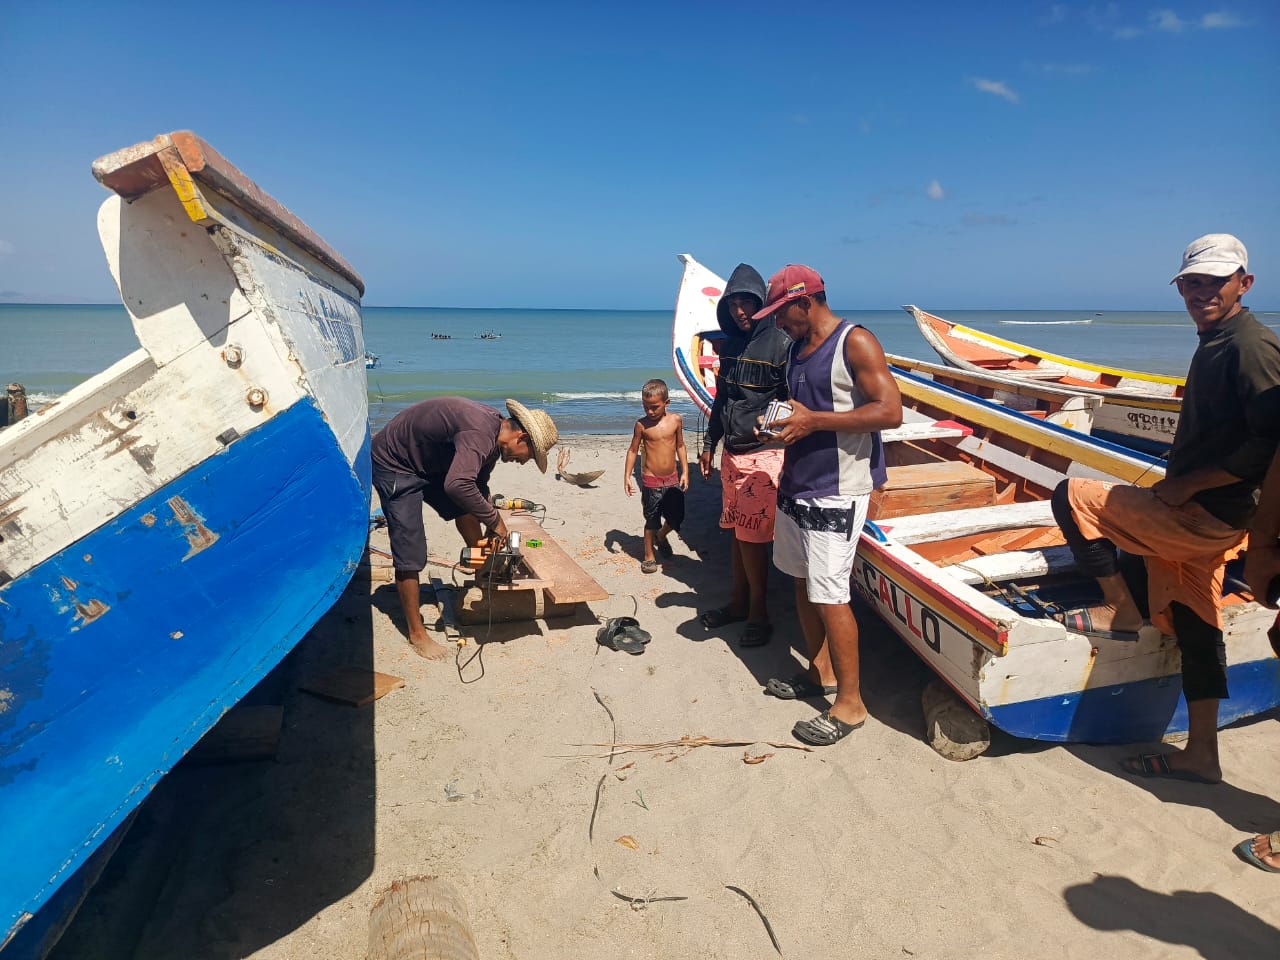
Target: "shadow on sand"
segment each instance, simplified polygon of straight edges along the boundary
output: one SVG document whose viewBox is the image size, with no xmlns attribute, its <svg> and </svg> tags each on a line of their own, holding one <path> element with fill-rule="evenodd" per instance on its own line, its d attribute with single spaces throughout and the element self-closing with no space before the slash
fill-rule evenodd
<svg viewBox="0 0 1280 960">
<path fill-rule="evenodd" d="M 140 808 L 135 823 L 50 957 L 59 960 L 94 956 L 230 960 L 248 955 L 280 939 L 357 888 L 370 874 L 374 865 L 375 761 L 372 709 L 331 702 L 300 692 L 297 684 L 339 666 L 372 668 L 372 611 L 365 582 L 355 582 L 303 640 L 242 702 L 246 705 L 283 704 L 284 720 L 276 760 L 197 765 L 186 759 L 164 778 Z"/>
<path fill-rule="evenodd" d="M 1170 895 L 1147 890 L 1125 877 L 1098 875 L 1092 881 L 1067 888 L 1063 896 L 1067 906 L 1080 921 L 1098 930 L 1129 930 L 1164 943 L 1193 948 L 1206 960 L 1240 960 L 1247 957 L 1274 957 L 1280 955 L 1280 931 L 1225 898 L 1213 893 L 1194 891 L 1176 891 Z"/>
</svg>

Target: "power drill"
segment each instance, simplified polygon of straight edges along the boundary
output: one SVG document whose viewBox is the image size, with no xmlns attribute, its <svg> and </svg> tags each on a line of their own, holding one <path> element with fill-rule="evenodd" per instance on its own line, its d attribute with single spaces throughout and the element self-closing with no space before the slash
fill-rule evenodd
<svg viewBox="0 0 1280 960">
<path fill-rule="evenodd" d="M 500 494 L 496 494 L 491 497 L 491 503 L 496 509 L 532 511 L 542 509 L 542 505 L 536 503 L 530 500 L 521 498 L 509 498 Z"/>
</svg>

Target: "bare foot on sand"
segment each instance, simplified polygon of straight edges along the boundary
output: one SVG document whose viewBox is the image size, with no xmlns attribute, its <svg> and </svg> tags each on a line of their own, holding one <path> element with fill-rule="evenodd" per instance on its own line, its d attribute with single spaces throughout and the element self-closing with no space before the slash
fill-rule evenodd
<svg viewBox="0 0 1280 960">
<path fill-rule="evenodd" d="M 446 658 L 449 652 L 447 647 L 428 637 L 410 638 L 410 643 L 415 652 L 424 658 L 430 660 L 440 660 Z"/>
</svg>

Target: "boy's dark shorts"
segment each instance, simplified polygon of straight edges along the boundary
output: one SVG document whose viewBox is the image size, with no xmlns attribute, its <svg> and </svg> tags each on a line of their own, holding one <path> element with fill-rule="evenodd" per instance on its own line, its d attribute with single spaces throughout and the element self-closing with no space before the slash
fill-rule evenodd
<svg viewBox="0 0 1280 960">
<path fill-rule="evenodd" d="M 644 519 L 644 529 L 649 530 L 657 530 L 661 528 L 663 520 L 673 529 L 678 531 L 685 517 L 685 495 L 678 485 L 658 488 L 641 487 L 641 502 Z"/>
<path fill-rule="evenodd" d="M 427 546 L 422 511 L 424 503 L 429 506 L 443 519 L 452 521 L 466 513 L 436 484 L 430 484 L 422 478 L 382 468 L 376 462 L 371 473 L 387 523 L 394 569 L 403 572 L 419 572 L 427 566 Z"/>
</svg>

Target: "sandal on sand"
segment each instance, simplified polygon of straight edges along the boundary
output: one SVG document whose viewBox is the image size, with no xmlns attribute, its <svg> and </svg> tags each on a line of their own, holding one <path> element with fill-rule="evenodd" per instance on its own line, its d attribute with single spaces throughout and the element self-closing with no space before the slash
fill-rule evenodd
<svg viewBox="0 0 1280 960">
<path fill-rule="evenodd" d="M 1061 622 L 1069 630 L 1089 637 L 1129 642 L 1135 642 L 1139 640 L 1139 632 L 1129 630 L 1107 630 L 1094 628 L 1089 610 L 1086 607 L 1065 611 L 1061 617 Z"/>
<path fill-rule="evenodd" d="M 658 573 L 659 567 L 657 560 L 644 560 L 641 564 L 641 571 L 646 574 Z"/>
<path fill-rule="evenodd" d="M 728 624 L 745 620 L 745 614 L 741 615 L 732 613 L 729 606 L 709 610 L 700 615 L 699 622 L 707 629 L 715 629 Z"/>
<path fill-rule="evenodd" d="M 1150 778 L 1163 779 L 1171 779 L 1211 785 L 1219 784 L 1221 780 L 1214 780 L 1194 772 L 1174 769 L 1169 763 L 1166 754 L 1144 754 L 1128 758 L 1121 762 L 1122 769 L 1129 774 Z"/>
<path fill-rule="evenodd" d="M 771 623 L 747 622 L 739 642 L 740 647 L 756 647 L 768 644 L 772 636 L 773 629 Z"/>
<path fill-rule="evenodd" d="M 834 744 L 865 725 L 865 720 L 854 724 L 848 724 L 836 718 L 827 711 L 812 719 L 796 723 L 791 733 L 802 741 L 815 746 L 826 746 Z"/>
<path fill-rule="evenodd" d="M 1236 855 L 1246 862 L 1268 873 L 1280 873 L 1280 868 L 1271 866 L 1266 863 L 1254 853 L 1252 847 L 1254 838 L 1250 837 L 1242 841 L 1233 848 Z M 1270 843 L 1270 849 L 1273 854 L 1280 853 L 1280 830 L 1266 835 Z"/>
<path fill-rule="evenodd" d="M 609 618 L 597 633 L 597 643 L 612 649 L 634 655 L 642 654 L 646 645 L 651 641 L 651 635 L 640 627 L 636 618 L 628 617 Z"/>
<path fill-rule="evenodd" d="M 770 678 L 766 683 L 764 690 L 765 694 L 784 700 L 799 699 L 804 699 L 837 694 L 837 689 L 836 685 L 826 686 L 815 682 L 806 674 L 800 673 L 788 679 Z"/>
</svg>

